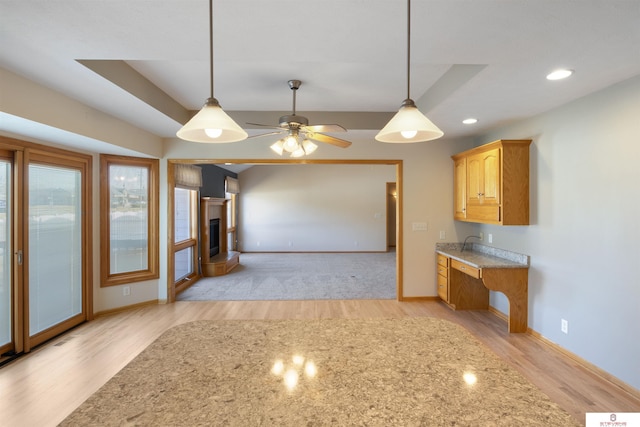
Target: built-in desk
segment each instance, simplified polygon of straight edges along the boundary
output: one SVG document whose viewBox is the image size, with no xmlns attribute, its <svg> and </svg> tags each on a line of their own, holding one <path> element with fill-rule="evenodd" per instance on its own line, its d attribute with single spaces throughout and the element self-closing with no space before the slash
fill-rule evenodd
<svg viewBox="0 0 640 427">
<path fill-rule="evenodd" d="M 489 290 L 501 292 L 506 296 L 509 302 L 508 328 L 509 332 L 526 332 L 528 325 L 528 278 L 529 260 L 528 256 L 483 245 L 475 244 L 468 244 L 463 253 L 461 243 L 438 243 L 436 249 L 438 280 L 438 295 L 452 308 L 456 310 L 489 309 Z"/>
</svg>

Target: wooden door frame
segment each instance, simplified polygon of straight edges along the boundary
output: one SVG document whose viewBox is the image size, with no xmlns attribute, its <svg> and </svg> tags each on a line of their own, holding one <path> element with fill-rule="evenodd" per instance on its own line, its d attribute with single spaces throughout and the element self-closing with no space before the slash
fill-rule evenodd
<svg viewBox="0 0 640 427">
<path fill-rule="evenodd" d="M 398 237 L 397 232 L 397 228 L 398 208 L 397 199 L 398 195 L 397 190 L 397 186 L 396 182 L 386 182 L 386 215 L 387 221 L 386 232 L 386 236 L 387 252 L 389 249 L 389 220 L 390 212 L 389 205 L 390 205 L 389 201 L 393 198 L 395 199 L 393 202 L 395 206 L 396 228 L 395 244 L 394 247 L 397 247 L 397 239 Z M 391 193 L 391 189 L 395 189 L 395 194 Z"/>
</svg>

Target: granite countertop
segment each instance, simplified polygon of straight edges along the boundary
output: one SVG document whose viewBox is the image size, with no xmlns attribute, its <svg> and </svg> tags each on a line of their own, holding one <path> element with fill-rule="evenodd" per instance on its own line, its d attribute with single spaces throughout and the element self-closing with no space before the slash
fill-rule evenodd
<svg viewBox="0 0 640 427">
<path fill-rule="evenodd" d="M 477 268 L 528 268 L 530 264 L 530 256 L 521 254 L 476 243 L 467 243 L 464 253 L 461 251 L 462 247 L 462 243 L 436 243 L 436 252 Z"/>
</svg>

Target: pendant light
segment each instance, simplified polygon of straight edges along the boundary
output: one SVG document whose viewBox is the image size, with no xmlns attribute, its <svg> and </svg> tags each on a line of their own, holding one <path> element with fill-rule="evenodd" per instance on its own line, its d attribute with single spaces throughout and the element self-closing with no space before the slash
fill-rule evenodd
<svg viewBox="0 0 640 427">
<path fill-rule="evenodd" d="M 223 111 L 214 95 L 213 60 L 213 13 L 212 0 L 209 0 L 209 25 L 210 59 L 210 96 L 206 101 L 201 110 L 193 117 L 177 132 L 177 136 L 183 140 L 206 143 L 223 143 L 234 142 L 246 139 L 248 136 L 247 132 L 243 129 L 230 117 Z"/>
<path fill-rule="evenodd" d="M 387 124 L 374 138 L 380 142 L 393 143 L 405 143 L 422 142 L 436 139 L 441 137 L 445 134 L 424 115 L 420 112 L 415 103 L 410 97 L 410 49 L 411 19 L 410 0 L 407 0 L 407 97 L 403 102 L 399 110 Z"/>
</svg>

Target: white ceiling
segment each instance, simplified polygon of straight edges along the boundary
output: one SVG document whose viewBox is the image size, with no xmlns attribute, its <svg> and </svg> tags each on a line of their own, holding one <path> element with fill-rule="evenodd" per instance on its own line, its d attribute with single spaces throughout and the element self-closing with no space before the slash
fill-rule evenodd
<svg viewBox="0 0 640 427">
<path fill-rule="evenodd" d="M 450 137 L 470 136 L 512 121 L 535 115 L 640 73 L 640 0 L 413 0 L 412 5 L 411 95 L 423 112 Z M 253 135 L 259 132 L 244 123 L 249 121 L 276 125 L 278 116 L 291 113 L 292 99 L 286 80 L 297 79 L 304 81 L 297 95 L 297 112 L 307 115 L 311 124 L 320 124 L 325 117 L 354 130 L 382 127 L 387 116 L 368 113 L 394 113 L 406 95 L 406 2 L 402 0 L 214 0 L 214 51 L 215 95 L 222 107 Z M 174 137 L 181 124 L 77 61 L 95 60 L 123 61 L 180 104 L 177 109 L 198 110 L 209 95 L 208 0 L 0 0 L 0 66 L 162 137 Z M 570 80 L 547 82 L 546 73 L 563 66 L 576 70 Z M 362 120 L 350 119 L 347 114 L 325 115 L 321 112 L 353 112 Z M 472 127 L 460 122 L 469 116 L 480 120 Z"/>
</svg>

